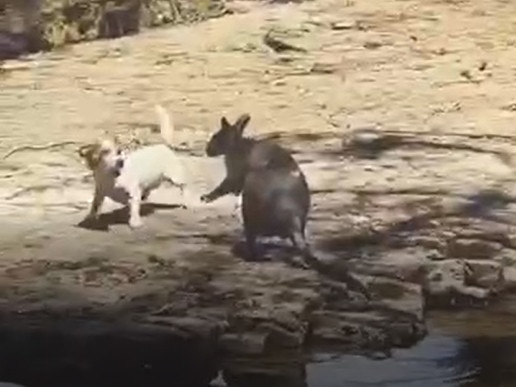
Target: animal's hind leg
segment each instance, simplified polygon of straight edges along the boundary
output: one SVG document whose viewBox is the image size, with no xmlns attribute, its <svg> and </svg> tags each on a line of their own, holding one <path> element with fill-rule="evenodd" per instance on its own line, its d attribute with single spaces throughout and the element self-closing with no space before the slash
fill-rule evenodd
<svg viewBox="0 0 516 387">
<path fill-rule="evenodd" d="M 256 239 L 256 235 L 252 231 L 247 228 L 246 228 L 244 233 L 245 235 L 247 251 L 247 254 L 250 260 L 257 260 L 258 256 L 257 252 Z"/>
<path fill-rule="evenodd" d="M 309 269 L 310 265 L 307 258 L 310 254 L 309 248 L 307 243 L 302 234 L 296 231 L 289 238 L 294 247 L 301 253 L 303 259 L 299 259 L 299 256 L 290 256 L 290 263 L 294 266 L 299 267 L 305 269 Z"/>
<path fill-rule="evenodd" d="M 297 248 L 300 252 L 305 253 L 309 251 L 309 246 L 306 240 L 305 230 L 304 226 L 299 218 L 295 218 L 292 223 L 291 232 L 289 239 L 295 248 Z"/>
<path fill-rule="evenodd" d="M 143 201 L 147 201 L 148 198 L 150 194 L 150 190 L 145 190 L 142 192 L 141 199 Z"/>
<path fill-rule="evenodd" d="M 166 181 L 180 190 L 180 194 L 182 205 L 183 209 L 188 207 L 186 198 L 187 196 L 185 192 L 185 185 L 182 171 L 178 170 L 173 170 L 165 172 L 164 180 Z"/>
<path fill-rule="evenodd" d="M 308 248 L 308 245 L 306 241 L 305 237 L 302 233 L 298 231 L 294 231 L 292 235 L 289 238 L 293 246 L 301 252 L 305 252 Z"/>
<path fill-rule="evenodd" d="M 300 261 L 292 258 L 292 264 L 299 266 L 306 269 L 310 268 L 309 261 L 311 257 L 311 252 L 305 236 L 304 230 L 299 220 L 296 220 L 293 225 L 293 229 L 289 238 L 294 247 L 302 254 L 304 260 Z"/>
</svg>

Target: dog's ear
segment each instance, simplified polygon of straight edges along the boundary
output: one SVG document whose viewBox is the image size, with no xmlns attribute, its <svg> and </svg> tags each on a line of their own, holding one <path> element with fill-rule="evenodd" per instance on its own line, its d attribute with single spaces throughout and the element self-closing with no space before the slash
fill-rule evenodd
<svg viewBox="0 0 516 387">
<path fill-rule="evenodd" d="M 222 129 L 227 128 L 231 126 L 225 116 L 224 115 L 221 119 L 221 127 Z"/>
<path fill-rule="evenodd" d="M 93 144 L 85 144 L 87 145 L 82 145 L 82 146 L 78 148 L 77 152 L 81 158 L 87 158 L 87 155 L 91 153 L 93 146 Z"/>
<path fill-rule="evenodd" d="M 248 124 L 251 118 L 249 114 L 245 113 L 247 114 L 243 114 L 238 118 L 233 127 L 234 127 L 240 137 L 242 136 L 243 131 Z"/>
<path fill-rule="evenodd" d="M 81 146 L 78 151 L 80 157 L 84 158 L 87 164 L 90 169 L 95 169 L 98 164 L 99 160 L 99 148 L 98 144 L 86 144 L 88 145 Z"/>
<path fill-rule="evenodd" d="M 113 145 L 118 146 L 116 147 L 121 146 L 122 142 L 121 137 L 119 134 L 115 134 L 117 135 L 114 135 L 113 140 Z"/>
</svg>

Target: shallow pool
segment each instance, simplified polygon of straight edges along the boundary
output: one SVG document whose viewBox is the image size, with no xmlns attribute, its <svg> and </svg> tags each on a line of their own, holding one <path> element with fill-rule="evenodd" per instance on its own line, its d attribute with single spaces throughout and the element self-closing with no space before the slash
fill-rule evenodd
<svg viewBox="0 0 516 387">
<path fill-rule="evenodd" d="M 297 387 L 360 387 L 364 386 L 405 387 L 516 387 L 516 296 L 487 309 L 456 312 L 447 312 L 431 313 L 428 317 L 429 335 L 412 348 L 393 350 L 390 358 L 374 359 L 352 355 L 338 356 L 330 354 L 317 354 L 316 361 L 306 366 L 306 380 L 297 380 L 291 385 Z M 0 382 L 0 387 L 24 387 L 18 385 Z"/>
<path fill-rule="evenodd" d="M 307 366 L 308 387 L 378 386 L 393 387 L 450 387 L 454 386 L 481 387 L 516 387 L 516 298 L 511 298 L 486 310 L 434 313 L 429 315 L 429 335 L 415 346 L 409 349 L 394 350 L 390 358 L 376 360 L 358 356 L 348 356 L 332 357 L 327 354 L 318 354 L 318 361 Z"/>
</svg>

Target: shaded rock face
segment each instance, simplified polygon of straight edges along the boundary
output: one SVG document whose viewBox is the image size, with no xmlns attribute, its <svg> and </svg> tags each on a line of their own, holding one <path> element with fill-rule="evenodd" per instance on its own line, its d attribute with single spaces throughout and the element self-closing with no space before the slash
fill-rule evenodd
<svg viewBox="0 0 516 387">
<path fill-rule="evenodd" d="M 25 34 L 18 34 L 14 33 L 0 32 L 0 60 L 13 59 L 21 55 L 22 53 L 35 51 L 31 43 L 31 39 Z M 38 47 L 37 43 L 35 47 Z"/>
<path fill-rule="evenodd" d="M 44 47 L 40 34 L 38 30 L 39 0 L 31 0 L 11 1 L 5 0 L 0 3 L 0 59 L 10 59 L 15 58 L 26 52 L 34 52 Z"/>
<path fill-rule="evenodd" d="M 326 278 L 311 270 L 300 270 L 281 263 L 256 264 L 240 262 L 226 256 L 215 256 L 207 261 L 185 256 L 182 275 L 178 276 L 177 258 L 167 261 L 157 258 L 144 267 L 128 267 L 100 260 L 91 260 L 76 264 L 64 263 L 29 263 L 23 268 L 6 271 L 0 315 L 0 379 L 13 380 L 26 385 L 43 382 L 55 386 L 75 385 L 78 380 L 95 385 L 124 385 L 125 381 L 147 383 L 154 385 L 205 386 L 220 370 L 228 386 L 303 386 L 305 382 L 305 367 L 310 351 L 321 349 L 388 356 L 392 348 L 412 346 L 425 335 L 421 289 L 416 285 L 384 277 L 360 276 L 371 293 L 371 301 L 349 290 L 344 283 Z M 45 304 L 16 295 L 18 283 L 36 270 L 42 277 L 71 275 L 89 281 L 87 286 L 96 288 L 112 274 L 140 284 L 114 303 L 100 304 L 72 301 L 67 295 L 54 293 Z"/>
<path fill-rule="evenodd" d="M 13 59 L 25 53 L 49 49 L 66 44 L 102 38 L 114 38 L 137 33 L 142 29 L 170 23 L 191 22 L 222 14 L 224 7 L 222 0 L 121 0 L 113 1 L 97 0 L 93 1 L 81 0 L 3 0 L 0 4 L 0 59 Z"/>
<path fill-rule="evenodd" d="M 72 384 L 79 385 L 113 386 L 118 385 L 147 385 L 160 386 L 170 385 L 170 380 L 177 380 L 179 386 L 206 386 L 217 374 L 217 354 L 214 347 L 206 337 L 200 336 L 195 337 L 178 335 L 175 331 L 164 328 L 156 330 L 142 324 L 112 322 L 88 321 L 77 318 L 62 319 L 61 323 L 49 325 L 44 316 L 34 317 L 29 320 L 9 320 L 18 323 L 16 328 L 11 326 L 6 329 L 6 319 L 0 327 L 0 339 L 2 343 L 0 354 L 0 374 L 3 380 L 16 380 L 24 385 L 45 385 L 64 386 Z"/>
</svg>

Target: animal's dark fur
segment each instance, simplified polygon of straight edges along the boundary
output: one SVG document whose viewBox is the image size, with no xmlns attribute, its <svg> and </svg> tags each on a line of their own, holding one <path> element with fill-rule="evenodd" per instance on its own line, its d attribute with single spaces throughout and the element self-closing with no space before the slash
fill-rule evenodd
<svg viewBox="0 0 516 387">
<path fill-rule="evenodd" d="M 305 237 L 305 225 L 310 206 L 310 193 L 305 177 L 297 163 L 288 151 L 275 143 L 265 140 L 257 140 L 243 137 L 242 132 L 250 119 L 250 115 L 242 115 L 232 126 L 225 118 L 221 118 L 221 128 L 210 139 L 206 148 L 207 155 L 212 157 L 224 155 L 227 175 L 223 181 L 210 193 L 202 197 L 203 201 L 209 202 L 229 193 L 237 195 L 242 194 L 242 214 L 246 239 L 249 251 L 253 257 L 256 253 L 256 238 L 262 236 L 276 236 L 290 239 L 295 246 L 304 251 L 309 249 Z"/>
<path fill-rule="evenodd" d="M 256 238 L 262 236 L 276 236 L 289 239 L 292 243 L 304 253 L 309 249 L 305 237 L 305 226 L 310 204 L 310 196 L 308 186 L 304 176 L 300 170 L 284 167 L 272 169 L 263 168 L 250 170 L 245 179 L 242 195 L 242 213 L 247 244 L 251 254 L 254 254 Z"/>
<path fill-rule="evenodd" d="M 84 158 L 86 162 L 89 169 L 94 170 L 97 166 L 100 160 L 101 156 L 101 149 L 100 144 L 89 144 L 81 147 L 78 151 L 80 157 Z"/>
<path fill-rule="evenodd" d="M 221 120 L 221 127 L 210 139 L 206 147 L 207 156 L 213 157 L 224 155 L 226 170 L 226 176 L 220 184 L 209 193 L 201 197 L 201 201 L 210 202 L 230 193 L 237 195 L 242 194 L 242 214 L 247 245 L 251 257 L 256 258 L 256 238 L 263 236 L 275 236 L 289 239 L 295 247 L 300 250 L 307 264 L 322 272 L 328 272 L 328 267 L 316 257 L 312 253 L 305 236 L 306 223 L 311 204 L 309 188 L 305 176 L 290 153 L 279 145 L 267 140 L 257 140 L 243 137 L 242 132 L 250 120 L 249 114 L 243 114 L 232 126 L 224 116 Z M 359 291 L 369 298 L 366 288 L 347 271 L 340 276 L 351 288 Z"/>
</svg>

